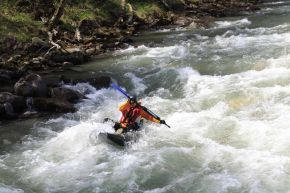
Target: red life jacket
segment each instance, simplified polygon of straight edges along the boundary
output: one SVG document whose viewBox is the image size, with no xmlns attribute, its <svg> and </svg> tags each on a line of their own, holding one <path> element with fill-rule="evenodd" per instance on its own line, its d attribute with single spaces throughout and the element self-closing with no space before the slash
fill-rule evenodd
<svg viewBox="0 0 290 193">
<path fill-rule="evenodd" d="M 141 111 L 143 110 L 139 107 L 130 108 L 132 107 L 125 109 L 127 110 L 122 111 L 122 116 L 120 120 L 120 123 L 126 123 L 124 124 L 129 125 L 134 124 L 137 119 L 137 118 L 141 116 Z"/>
</svg>

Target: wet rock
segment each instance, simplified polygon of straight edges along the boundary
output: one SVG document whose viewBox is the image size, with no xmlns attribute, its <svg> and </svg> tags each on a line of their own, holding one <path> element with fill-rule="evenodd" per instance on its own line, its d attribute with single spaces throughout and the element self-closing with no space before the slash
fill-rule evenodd
<svg viewBox="0 0 290 193">
<path fill-rule="evenodd" d="M 54 112 L 63 113 L 74 112 L 78 110 L 72 104 L 67 101 L 61 99 L 53 98 L 48 98 L 36 97 L 38 98 L 33 98 L 33 108 L 38 111 L 47 112 Z"/>
<path fill-rule="evenodd" d="M 73 53 L 56 53 L 51 56 L 51 60 L 57 63 L 61 63 L 68 62 L 75 64 L 73 65 L 78 65 L 87 62 L 89 59 L 89 55 L 86 54 L 82 52 L 75 52 Z"/>
<path fill-rule="evenodd" d="M 6 114 L 6 113 L 5 109 L 4 104 L 0 104 L 0 119 L 1 117 L 4 118 L 4 117 Z"/>
<path fill-rule="evenodd" d="M 191 17 L 181 16 L 179 17 L 174 21 L 174 25 L 182 26 L 182 27 L 190 25 L 193 21 L 193 19 Z"/>
<path fill-rule="evenodd" d="M 188 26 L 189 29 L 197 29 L 198 25 L 194 20 L 193 22 L 191 22 Z"/>
<path fill-rule="evenodd" d="M 82 99 L 88 98 L 79 92 L 68 88 L 58 87 L 60 88 L 55 88 L 51 89 L 51 96 L 52 98 L 56 98 L 69 101 L 70 102 L 76 102 Z"/>
<path fill-rule="evenodd" d="M 63 62 L 62 66 L 64 69 L 68 69 L 73 67 L 75 65 L 73 63 L 69 62 Z"/>
<path fill-rule="evenodd" d="M 96 48 L 94 47 L 92 48 L 86 49 L 86 53 L 90 55 L 94 54 L 96 52 Z"/>
<path fill-rule="evenodd" d="M 25 111 L 27 107 L 26 106 L 26 101 L 23 97 L 17 96 L 7 92 L 1 92 L 0 95 L 0 104 L 5 105 L 3 104 L 10 103 L 13 109 L 13 111 L 17 112 L 18 113 L 23 112 Z"/>
<path fill-rule="evenodd" d="M 104 88 L 108 88 L 110 86 L 111 82 L 111 78 L 107 76 L 99 76 L 101 77 L 96 77 L 88 79 L 87 81 L 93 86 L 98 89 Z"/>
<path fill-rule="evenodd" d="M 14 80 L 18 79 L 24 74 L 27 72 L 24 68 L 20 68 L 22 69 L 12 71 L 10 70 L 6 70 L 0 69 L 0 75 L 2 75 L 8 77 L 12 80 Z"/>
<path fill-rule="evenodd" d="M 107 88 L 110 86 L 111 82 L 111 78 L 108 76 L 102 76 L 92 77 L 85 79 L 72 78 L 62 75 L 60 78 L 61 81 L 66 84 L 71 84 L 84 83 L 82 82 L 88 83 L 96 88 L 96 89 Z"/>
<path fill-rule="evenodd" d="M 16 118 L 17 116 L 17 114 L 15 112 L 13 107 L 11 103 L 7 102 L 3 104 L 5 111 L 6 116 L 10 118 Z"/>
<path fill-rule="evenodd" d="M 20 96 L 31 97 L 42 97 L 47 96 L 47 86 L 40 76 L 37 74 L 29 74 L 22 78 L 14 85 L 15 93 Z"/>
<path fill-rule="evenodd" d="M 123 37 L 119 38 L 119 42 L 124 43 L 129 43 L 129 44 L 133 43 L 133 40 L 131 38 L 122 36 Z"/>
<path fill-rule="evenodd" d="M 5 104 L 0 104 L 0 120 L 3 119 L 12 119 L 17 117 L 17 114 L 14 113 L 14 110 L 11 104 L 12 103 L 3 103 Z"/>
<path fill-rule="evenodd" d="M 11 82 L 11 77 L 9 75 L 5 74 L 0 74 L 0 85 L 6 85 L 6 84 Z"/>
</svg>

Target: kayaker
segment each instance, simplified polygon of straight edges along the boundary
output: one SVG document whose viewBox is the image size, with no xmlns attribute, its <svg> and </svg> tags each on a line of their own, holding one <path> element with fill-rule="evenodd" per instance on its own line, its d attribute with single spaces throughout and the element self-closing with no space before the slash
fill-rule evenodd
<svg viewBox="0 0 290 193">
<path fill-rule="evenodd" d="M 138 130 L 140 127 L 140 121 L 144 118 L 148 120 L 156 123 L 165 124 L 164 120 L 157 119 L 153 117 L 153 116 L 146 112 L 141 108 L 141 102 L 136 100 L 138 99 L 134 96 L 131 96 L 128 100 L 119 106 L 119 109 L 122 113 L 119 123 L 115 123 L 114 128 L 117 134 L 119 134 L 127 132 L 133 130 Z"/>
</svg>

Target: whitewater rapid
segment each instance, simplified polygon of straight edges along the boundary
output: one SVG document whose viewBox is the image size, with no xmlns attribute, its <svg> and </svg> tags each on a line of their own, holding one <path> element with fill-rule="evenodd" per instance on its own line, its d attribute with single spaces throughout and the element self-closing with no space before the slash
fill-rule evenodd
<svg viewBox="0 0 290 193">
<path fill-rule="evenodd" d="M 64 85 L 86 94 L 88 98 L 77 104 L 78 112 L 68 114 L 47 120 L 38 120 L 32 127 L 30 132 L 8 150 L 0 155 L 0 192 L 6 193 L 50 193 L 54 192 L 85 193 L 123 192 L 128 193 L 161 193 L 226 192 L 235 193 L 248 192 L 257 193 L 290 192 L 290 123 L 290 16 L 283 14 L 290 9 L 286 6 L 272 10 L 266 9 L 252 15 L 215 21 L 210 28 L 198 31 L 182 30 L 166 30 L 142 34 L 145 39 L 157 36 L 162 43 L 152 47 L 145 44 L 116 52 L 111 56 L 100 61 L 95 61 L 82 67 L 87 71 L 99 70 L 112 76 L 115 82 L 131 93 L 140 96 L 143 104 L 164 119 L 172 128 L 152 123 L 147 123 L 140 139 L 135 143 L 124 149 L 99 141 L 97 137 L 99 132 L 113 132 L 112 124 L 103 122 L 104 118 L 109 117 L 115 120 L 119 119 L 118 105 L 126 99 L 112 88 L 97 90 L 88 84 Z"/>
</svg>

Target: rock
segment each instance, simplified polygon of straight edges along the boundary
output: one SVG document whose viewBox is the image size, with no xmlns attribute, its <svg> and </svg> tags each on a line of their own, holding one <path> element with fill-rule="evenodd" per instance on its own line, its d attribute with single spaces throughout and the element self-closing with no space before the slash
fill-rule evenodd
<svg viewBox="0 0 290 193">
<path fill-rule="evenodd" d="M 8 63 L 17 62 L 17 60 L 21 58 L 21 55 L 17 54 L 18 55 L 15 55 L 11 57 L 7 60 Z"/>
<path fill-rule="evenodd" d="M 194 21 L 192 22 L 188 25 L 189 30 L 190 29 L 197 29 L 198 26 L 196 22 Z"/>
<path fill-rule="evenodd" d="M 131 38 L 122 36 L 123 37 L 119 38 L 119 42 L 124 43 L 131 43 L 129 44 L 133 43 L 133 40 Z"/>
<path fill-rule="evenodd" d="M 1 75 L 7 78 L 8 77 L 10 78 L 8 79 L 14 80 L 18 79 L 25 73 L 27 72 L 22 68 L 21 69 L 12 71 L 8 70 L 4 70 L 0 69 L 0 77 Z"/>
<path fill-rule="evenodd" d="M 193 19 L 191 17 L 181 16 L 177 18 L 173 23 L 175 25 L 182 26 L 182 27 L 190 25 L 193 21 Z"/>
<path fill-rule="evenodd" d="M 46 60 L 42 57 L 38 57 L 36 58 L 32 58 L 31 63 L 33 64 L 37 64 L 35 65 L 39 64 L 38 65 L 45 61 Z"/>
<path fill-rule="evenodd" d="M 53 98 L 48 98 L 36 97 L 38 98 L 33 98 L 33 108 L 38 111 L 47 112 L 54 112 L 63 113 L 74 112 L 78 110 L 72 104 L 67 101 L 61 99 Z"/>
<path fill-rule="evenodd" d="M 6 85 L 6 84 L 11 82 L 11 77 L 9 75 L 5 74 L 0 74 L 0 85 Z"/>
<path fill-rule="evenodd" d="M 60 78 L 60 80 L 64 82 L 66 84 L 75 84 L 79 83 L 84 82 L 88 83 L 96 88 L 96 89 L 107 88 L 110 86 L 111 82 L 111 78 L 109 76 L 105 76 L 91 77 L 86 79 L 70 78 L 63 75 Z"/>
<path fill-rule="evenodd" d="M 68 62 L 75 64 L 73 65 L 78 65 L 87 62 L 89 60 L 89 56 L 86 54 L 82 52 L 75 52 L 73 53 L 56 53 L 51 56 L 51 60 L 57 63 L 61 63 Z"/>
<path fill-rule="evenodd" d="M 37 74 L 28 74 L 28 75 L 22 78 L 14 85 L 15 93 L 20 96 L 31 97 L 42 97 L 47 96 L 47 86 L 40 76 Z"/>
<path fill-rule="evenodd" d="M 81 48 L 79 47 L 67 47 L 66 49 L 65 47 L 66 52 L 71 54 L 81 52 Z"/>
<path fill-rule="evenodd" d="M 38 45 L 47 46 L 48 45 L 46 41 L 45 43 L 45 41 L 38 37 L 33 37 L 31 41 L 32 41 L 32 45 Z"/>
<path fill-rule="evenodd" d="M 6 110 L 5 109 L 4 104 L 0 104 L 0 119 L 1 117 L 4 118 L 6 114 Z"/>
<path fill-rule="evenodd" d="M 51 89 L 51 96 L 52 98 L 56 98 L 69 101 L 70 102 L 76 102 L 82 99 L 88 98 L 84 96 L 84 95 L 77 91 L 67 88 L 59 87 L 60 88 L 55 88 Z"/>
<path fill-rule="evenodd" d="M 104 88 L 108 88 L 110 86 L 111 82 L 111 78 L 107 76 L 99 76 L 101 77 L 96 77 L 88 79 L 87 81 L 93 86 L 98 89 Z"/>
<path fill-rule="evenodd" d="M 75 65 L 73 63 L 69 62 L 63 62 L 62 66 L 64 69 L 68 69 L 73 67 Z"/>
<path fill-rule="evenodd" d="M 86 49 L 86 53 L 90 55 L 94 54 L 96 52 L 96 48 L 94 47 L 92 48 Z"/>
<path fill-rule="evenodd" d="M 11 103 L 7 102 L 3 104 L 4 107 L 6 116 L 10 118 L 16 118 L 17 116 L 17 114 L 15 112 L 13 107 Z"/>
<path fill-rule="evenodd" d="M 7 92 L 1 92 L 0 95 L 0 104 L 4 105 L 6 103 L 10 103 L 12 106 L 14 111 L 18 113 L 23 112 L 25 111 L 27 107 L 26 105 L 26 101 L 23 97 L 17 96 Z"/>
</svg>

